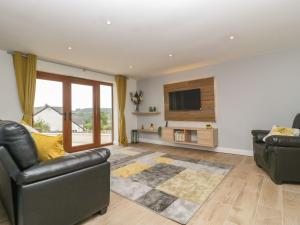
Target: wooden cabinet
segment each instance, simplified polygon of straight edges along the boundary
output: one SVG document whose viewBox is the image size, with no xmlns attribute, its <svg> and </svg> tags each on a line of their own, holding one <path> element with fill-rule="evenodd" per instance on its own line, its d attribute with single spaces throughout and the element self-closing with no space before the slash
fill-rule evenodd
<svg viewBox="0 0 300 225">
<path fill-rule="evenodd" d="M 218 145 L 217 138 L 218 130 L 214 128 L 212 129 L 208 129 L 204 128 L 202 129 L 198 129 L 197 132 L 197 136 L 198 140 L 197 141 L 198 145 L 208 147 L 216 147 Z"/>
<path fill-rule="evenodd" d="M 163 128 L 162 129 L 162 133 L 161 137 L 164 141 L 169 142 L 174 142 L 174 129 L 166 127 L 165 127 Z"/>
<path fill-rule="evenodd" d="M 190 145 L 202 146 L 205 147 L 216 147 L 218 144 L 218 129 L 216 128 L 174 128 L 168 127 L 166 128 L 162 128 L 162 139 L 167 142 L 174 143 Z M 176 132 L 180 132 L 184 134 L 184 139 L 180 138 L 181 139 L 176 140 L 176 136 L 175 134 Z"/>
</svg>

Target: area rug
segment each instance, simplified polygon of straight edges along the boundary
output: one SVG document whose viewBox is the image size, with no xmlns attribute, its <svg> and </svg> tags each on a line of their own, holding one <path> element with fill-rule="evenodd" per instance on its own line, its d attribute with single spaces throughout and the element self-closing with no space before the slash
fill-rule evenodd
<svg viewBox="0 0 300 225">
<path fill-rule="evenodd" d="M 180 157 L 160 152 L 141 152 L 134 148 L 121 150 L 112 150 L 112 155 L 110 160 L 112 164 L 111 183 L 111 190 L 116 193 L 152 210 L 161 215 L 182 224 L 186 224 L 225 177 L 231 169 L 231 165 L 220 164 L 206 161 Z"/>
</svg>

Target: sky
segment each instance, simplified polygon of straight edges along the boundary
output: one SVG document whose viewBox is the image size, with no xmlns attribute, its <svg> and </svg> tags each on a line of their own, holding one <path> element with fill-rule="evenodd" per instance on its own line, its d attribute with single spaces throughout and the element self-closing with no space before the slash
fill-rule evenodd
<svg viewBox="0 0 300 225">
<path fill-rule="evenodd" d="M 63 98 L 62 93 L 62 84 L 61 82 L 38 79 L 37 78 L 36 87 L 35 103 L 34 106 L 36 107 L 43 106 L 46 104 L 53 106 L 62 107 L 62 102 Z M 72 110 L 80 108 L 92 108 L 92 100 L 93 102 L 92 95 L 93 91 L 91 86 L 75 84 L 72 84 Z M 111 86 L 101 85 L 100 88 L 100 108 L 112 108 L 111 93 Z"/>
</svg>

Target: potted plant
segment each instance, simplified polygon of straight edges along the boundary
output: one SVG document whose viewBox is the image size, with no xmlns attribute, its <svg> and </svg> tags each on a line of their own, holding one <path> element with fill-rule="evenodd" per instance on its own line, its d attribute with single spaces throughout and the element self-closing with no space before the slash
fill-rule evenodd
<svg viewBox="0 0 300 225">
<path fill-rule="evenodd" d="M 160 138 L 162 134 L 162 127 L 160 125 L 158 128 L 158 134 Z"/>
<path fill-rule="evenodd" d="M 139 112 L 139 106 L 142 100 L 143 94 L 143 92 L 141 91 L 138 92 L 137 90 L 135 93 L 130 92 L 130 97 L 132 102 L 136 105 L 136 110 L 134 111 Z"/>
</svg>

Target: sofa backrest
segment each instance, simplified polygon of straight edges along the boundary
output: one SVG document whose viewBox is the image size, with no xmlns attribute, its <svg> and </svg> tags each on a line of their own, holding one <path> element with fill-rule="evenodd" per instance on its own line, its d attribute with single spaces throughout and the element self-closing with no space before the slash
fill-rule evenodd
<svg viewBox="0 0 300 225">
<path fill-rule="evenodd" d="M 4 146 L 7 150 L 18 166 L 20 170 L 24 170 L 38 163 L 38 159 L 36 147 L 34 141 L 29 133 L 25 127 L 18 123 L 10 121 L 0 121 L 0 146 Z"/>
<path fill-rule="evenodd" d="M 300 113 L 296 115 L 293 122 L 293 128 L 295 128 L 300 129 Z"/>
</svg>

